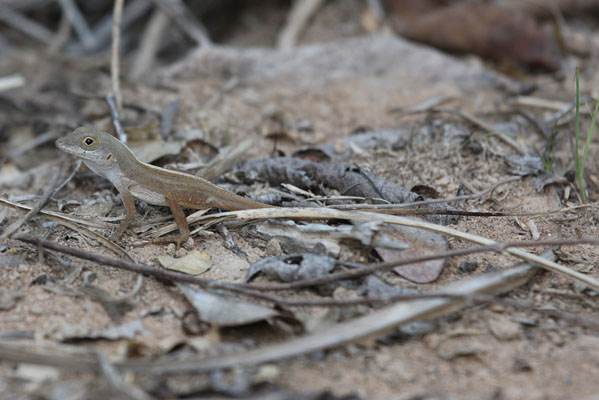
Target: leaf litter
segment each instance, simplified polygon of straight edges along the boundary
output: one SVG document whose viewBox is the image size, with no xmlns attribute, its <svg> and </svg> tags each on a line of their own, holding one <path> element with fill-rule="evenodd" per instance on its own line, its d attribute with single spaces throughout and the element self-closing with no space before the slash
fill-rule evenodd
<svg viewBox="0 0 599 400">
<path fill-rule="evenodd" d="M 214 148 L 221 148 L 245 135 L 262 139 L 211 171 L 199 170 L 211 179 L 230 169 L 234 160 L 264 157 L 269 153 L 284 156 L 248 162 L 228 178 L 232 190 L 267 194 L 285 205 L 341 204 L 365 201 L 374 205 L 423 199 L 423 192 L 404 189 L 427 185 L 427 194 L 449 198 L 465 190 L 474 192 L 504 179 L 503 159 L 530 144 L 518 135 L 499 141 L 494 134 L 476 138 L 480 151 L 470 151 L 459 143 L 477 130 L 506 126 L 515 133 L 537 128 L 522 120 L 505 120 L 506 93 L 524 93 L 531 84 L 504 76 L 474 62 L 467 62 L 388 36 L 376 34 L 370 37 L 315 43 L 286 52 L 253 47 L 243 49 L 217 46 L 199 49 L 145 78 L 157 86 L 134 83 L 122 87 L 127 106 L 120 114 L 127 132 L 141 132 L 140 139 L 155 138 L 142 146 L 159 165 L 171 163 L 194 169 L 208 162 L 191 146 L 181 147 L 198 135 Z M 306 390 L 326 387 L 338 393 L 358 393 L 364 398 L 387 398 L 392 394 L 430 395 L 432 387 L 454 395 L 498 396 L 486 390 L 485 365 L 494 365 L 494 379 L 505 383 L 499 395 L 509 398 L 524 398 L 523 391 L 583 397 L 591 390 L 583 381 L 597 372 L 591 367 L 581 372 L 567 393 L 554 383 L 588 351 L 576 346 L 594 333 L 590 325 L 574 323 L 567 329 L 572 341 L 564 342 L 561 322 L 592 316 L 576 298 L 560 302 L 546 288 L 556 286 L 568 292 L 573 284 L 566 275 L 548 274 L 534 277 L 527 286 L 506 290 L 508 299 L 530 299 L 527 307 L 517 308 L 515 304 L 468 307 L 453 316 L 436 318 L 418 337 L 398 342 L 392 337 L 411 317 L 392 318 L 383 329 L 392 333 L 374 347 L 367 344 L 279 363 L 283 374 L 272 380 L 296 392 L 269 390 L 265 393 L 248 383 L 227 383 L 228 375 L 206 380 L 204 389 L 228 396 L 234 393 L 308 396 Z M 92 267 L 109 299 L 120 298 L 115 293 L 131 293 L 131 310 L 120 314 L 123 324 L 112 322 L 109 309 L 68 295 L 16 284 L 24 279 L 29 282 L 42 273 L 59 276 L 62 265 L 36 248 L 26 248 L 10 240 L 0 252 L 16 252 L 39 262 L 17 270 L 13 266 L 25 263 L 8 258 L 0 273 L 8 288 L 19 288 L 22 297 L 2 320 L 2 330 L 11 334 L 27 328 L 54 340 L 80 329 L 106 354 L 120 354 L 98 334 L 143 319 L 144 331 L 130 330 L 155 358 L 164 358 L 152 373 L 158 380 L 166 370 L 194 372 L 242 363 L 251 364 L 337 346 L 372 334 L 392 308 L 412 313 L 419 303 L 350 307 L 306 310 L 305 329 L 311 324 L 308 336 L 300 336 L 277 317 L 279 310 L 230 294 L 203 293 L 203 289 L 187 286 L 190 300 L 162 280 L 149 279 L 139 292 L 126 288 L 132 275 L 77 261 L 85 273 L 66 285 L 79 285 Z M 235 226 L 252 220 L 252 213 L 237 213 L 238 221 L 225 220 L 217 231 L 226 238 L 227 244 L 206 225 L 197 229 L 202 248 L 215 265 L 201 275 L 224 281 L 242 281 L 246 271 L 263 262 L 261 281 L 331 275 L 336 260 L 363 263 L 464 247 L 463 241 L 428 233 L 415 237 L 374 218 L 363 222 L 329 218 L 329 223 L 272 219 L 246 230 Z M 23 136 L 31 138 L 48 127 L 62 134 L 79 125 L 93 124 L 105 130 L 111 127 L 110 115 L 101 101 L 70 96 L 50 84 L 42 93 L 28 82 L 61 81 L 71 90 L 109 91 L 109 79 L 83 59 L 75 66 L 65 60 L 42 76 L 32 60 L 18 60 L 25 87 L 3 91 L 3 99 L 13 111 L 4 122 L 0 137 L 20 138 L 22 120 L 36 121 L 36 129 Z M 400 276 L 382 272 L 324 294 L 312 291 L 284 292 L 285 297 L 344 301 L 376 297 L 383 299 L 404 294 L 428 293 L 464 278 L 456 272 L 461 259 L 432 261 L 427 267 L 399 266 Z M 484 219 L 443 215 L 434 221 L 452 224 L 462 231 L 505 241 L 516 239 L 597 236 L 593 207 L 527 219 L 520 218 L 522 230 L 510 219 Z M 502 210 L 543 211 L 576 203 L 576 189 L 556 174 L 535 187 L 530 179 L 509 182 L 503 198 L 487 192 L 476 204 L 470 200 L 421 207 L 430 210 Z M 220 329 L 212 348 L 252 338 L 264 345 L 227 359 L 217 352 L 205 361 L 188 352 L 189 364 L 178 364 L 176 347 L 161 346 L 157 343 L 185 343 L 181 320 L 192 310 L 216 326 L 236 325 L 236 329 Z M 41 142 L 21 143 L 9 142 L 6 168 L 25 173 L 10 176 L 2 187 L 11 194 L 28 195 L 42 192 L 38 172 L 26 169 L 56 155 Z M 453 343 L 441 352 L 426 346 L 436 333 L 461 324 L 487 327 L 497 342 L 479 334 Z M 153 395 L 197 396 L 183 381 L 159 390 L 136 373 L 134 387 L 118 386 L 120 369 L 107 380 L 115 386 L 134 394 L 139 387 Z M 73 246 L 102 252 L 95 240 L 73 242 L 66 228 L 40 224 L 34 217 L 25 228 Z M 573 247 L 563 263 L 588 275 L 593 283 L 594 244 Z M 85 204 L 103 182 L 85 178 L 71 185 L 56 197 Z M 305 38 L 314 38 L 312 29 L 330 25 L 336 6 L 355 11 L 358 1 L 317 7 Z M 565 84 L 543 77 L 539 96 L 567 101 Z M 162 247 L 150 246 L 131 249 L 131 258 L 150 264 L 166 252 Z M 522 358 L 520 347 L 533 344 L 523 389 L 514 384 L 523 376 L 512 365 Z M 493 265 L 500 271 L 512 263 L 499 253 L 471 257 L 479 265 Z M 131 350 L 121 360 L 134 362 L 134 341 L 126 335 L 108 335 Z M 123 211 L 108 198 L 97 210 L 115 220 Z M 547 304 L 576 314 L 547 317 L 534 307 Z M 410 360 L 412 375 L 400 374 L 396 364 L 385 365 L 385 360 Z M 82 219 L 43 211 L 39 215 L 81 224 Z M 457 113 L 439 113 L 439 99 L 450 99 Z M 553 162 L 568 165 L 568 151 L 557 147 Z M 138 204 L 149 220 L 165 213 L 158 209 Z M 105 234 L 108 224 L 95 220 L 83 222 L 92 229 Z M 468 373 L 467 355 L 474 355 L 484 366 Z M 198 29 L 198 22 L 178 19 L 187 33 Z M 68 46 L 69 51 L 88 51 L 73 37 Z M 430 305 L 445 302 L 457 306 L 456 299 L 422 299 Z M 388 112 L 431 103 L 414 113 Z M 61 366 L 99 361 L 82 356 Z M 493 277 L 481 267 L 472 273 L 483 280 Z M 290 251 L 301 253 L 295 263 L 284 262 Z M 520 323 L 533 316 L 540 322 L 532 328 Z M 552 116 L 534 109 L 540 121 L 550 121 Z M 554 59 L 537 59 L 541 66 L 555 66 Z M 535 366 L 552 363 L 547 376 Z M 97 218 L 93 204 L 82 215 Z M 237 34 L 230 24 L 233 41 L 250 38 Z M 47 359 L 38 351 L 38 360 L 62 360 L 57 354 Z M 464 168 L 472 168 L 467 180 L 460 178 Z M 261 326 L 253 323 L 262 319 L 276 325 Z M 75 319 L 81 325 L 72 331 L 68 324 Z M 17 216 L 11 211 L 5 218 L 10 224 Z M 300 263 L 324 256 L 322 263 Z M 203 338 L 201 328 L 189 340 Z M 120 245 L 129 249 L 131 234 Z M 435 372 L 424 360 L 434 358 Z M 538 163 L 532 174 L 544 174 Z M 3 72 L 12 59 L 0 63 Z M 418 290 L 403 278 L 419 283 Z M 26 343 L 41 350 L 38 341 Z M 25 14 L 32 22 L 38 15 Z M 427 310 L 420 315 L 431 321 Z M 123 12 L 132 13 L 129 2 Z M 28 5 L 15 5 L 17 12 Z M 258 187 L 266 181 L 271 188 Z"/>
</svg>

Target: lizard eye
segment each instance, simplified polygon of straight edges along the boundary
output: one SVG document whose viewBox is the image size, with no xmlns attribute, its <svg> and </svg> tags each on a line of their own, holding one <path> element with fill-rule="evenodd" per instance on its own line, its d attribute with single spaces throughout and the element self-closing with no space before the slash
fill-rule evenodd
<svg viewBox="0 0 599 400">
<path fill-rule="evenodd" d="M 93 144 L 94 143 L 94 139 L 90 137 L 86 137 L 83 142 L 87 145 L 89 146 Z"/>
</svg>

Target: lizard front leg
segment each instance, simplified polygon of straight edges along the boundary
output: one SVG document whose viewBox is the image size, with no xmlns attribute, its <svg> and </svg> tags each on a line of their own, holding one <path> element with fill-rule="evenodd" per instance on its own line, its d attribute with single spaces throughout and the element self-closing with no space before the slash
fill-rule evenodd
<svg viewBox="0 0 599 400">
<path fill-rule="evenodd" d="M 120 224 L 118 228 L 112 236 L 112 239 L 118 239 L 124 232 L 129 226 L 134 219 L 136 214 L 134 199 L 130 193 L 127 189 L 119 190 L 119 191 L 122 202 L 125 207 L 126 211 L 126 216 Z"/>
</svg>

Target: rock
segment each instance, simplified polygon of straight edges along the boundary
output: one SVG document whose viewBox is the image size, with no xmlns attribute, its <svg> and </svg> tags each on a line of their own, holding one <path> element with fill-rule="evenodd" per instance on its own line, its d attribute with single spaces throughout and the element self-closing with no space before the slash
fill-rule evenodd
<svg viewBox="0 0 599 400">
<path fill-rule="evenodd" d="M 506 316 L 501 316 L 487 320 L 487 324 L 488 328 L 493 335 L 498 339 L 502 341 L 514 340 L 521 337 L 521 329 L 520 325 L 512 321 Z"/>
</svg>

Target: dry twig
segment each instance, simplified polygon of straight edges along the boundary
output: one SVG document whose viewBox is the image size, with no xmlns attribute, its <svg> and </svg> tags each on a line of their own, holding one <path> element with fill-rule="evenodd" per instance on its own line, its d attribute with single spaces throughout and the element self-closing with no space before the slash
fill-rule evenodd
<svg viewBox="0 0 599 400">
<path fill-rule="evenodd" d="M 62 172 L 60 168 L 57 168 L 52 177 L 49 184 L 36 204 L 20 219 L 11 224 L 2 235 L 0 239 L 4 240 L 10 237 L 24 224 L 32 218 L 37 215 L 56 191 L 59 185 L 59 179 Z"/>
<path fill-rule="evenodd" d="M 25 78 L 21 75 L 18 74 L 8 75 L 9 76 L 0 77 L 0 92 L 17 88 L 24 86 L 26 82 Z"/>
<path fill-rule="evenodd" d="M 488 193 L 492 192 L 497 188 L 507 183 L 523 179 L 519 176 L 511 177 L 498 182 L 483 190 L 469 195 L 465 195 L 442 199 L 432 199 L 415 202 L 409 202 L 398 204 L 376 204 L 378 205 L 366 204 L 338 205 L 329 206 L 329 208 L 344 210 L 374 210 L 395 209 L 418 206 L 442 203 L 447 203 L 460 201 L 477 199 Z M 444 211 L 438 210 L 429 210 L 433 213 L 441 213 Z"/>
<path fill-rule="evenodd" d="M 42 215 L 46 218 L 57 222 L 77 232 L 83 236 L 97 241 L 116 254 L 123 257 L 133 260 L 131 255 L 121 247 L 98 233 L 79 225 L 86 225 L 92 227 L 103 229 L 107 228 L 108 224 L 101 224 L 65 214 L 49 211 L 39 211 L 38 214 Z M 0 203 L 12 208 L 29 211 L 32 210 L 32 207 L 12 202 L 6 199 L 0 198 Z"/>
<path fill-rule="evenodd" d="M 85 18 L 77 6 L 74 0 L 59 0 L 59 3 L 65 14 L 71 23 L 76 32 L 79 37 L 84 48 L 89 51 L 96 46 L 96 39 L 93 33 L 89 27 Z"/>
<path fill-rule="evenodd" d="M 20 13 L 7 6 L 0 4 L 0 20 L 15 29 L 47 45 L 50 45 L 53 35 L 51 31 L 34 21 L 25 17 Z"/>
<path fill-rule="evenodd" d="M 154 3 L 166 14 L 176 21 L 178 25 L 182 28 L 185 33 L 199 45 L 203 48 L 208 48 L 212 46 L 212 43 L 204 27 L 194 16 L 191 10 L 187 7 L 183 1 L 179 0 L 153 0 Z"/>
<path fill-rule="evenodd" d="M 483 245 L 494 245 L 498 243 L 490 239 L 451 228 L 411 218 L 384 214 L 356 211 L 351 212 L 324 208 L 275 208 L 271 209 L 258 209 L 227 212 L 194 218 L 195 222 L 207 222 L 212 223 L 227 220 L 233 220 L 256 221 L 271 218 L 279 218 L 312 220 L 335 219 L 361 221 L 379 220 L 383 222 L 422 229 L 458 238 L 471 242 Z M 548 261 L 540 257 L 520 249 L 507 249 L 506 252 L 525 261 L 531 262 L 548 270 L 561 274 L 595 289 L 599 289 L 599 281 L 592 277 L 573 270 L 557 263 Z"/>
<path fill-rule="evenodd" d="M 295 0 L 291 10 L 288 15 L 286 23 L 279 35 L 277 42 L 277 49 L 286 51 L 294 48 L 301 32 L 305 27 L 308 21 L 321 6 L 324 0 Z"/>
<path fill-rule="evenodd" d="M 493 134 L 497 132 L 491 125 L 479 118 L 464 111 L 455 109 L 450 109 L 436 108 L 432 110 L 436 112 L 448 113 L 456 115 L 481 128 L 488 133 Z M 527 152 L 523 147 L 518 144 L 515 140 L 504 134 L 499 133 L 497 137 L 506 144 L 510 146 L 520 154 L 524 156 Z"/>
<path fill-rule="evenodd" d="M 119 109 L 116 103 L 114 93 L 109 93 L 106 97 L 106 101 L 109 107 L 111 114 L 113 125 L 121 142 L 126 143 L 127 141 L 127 136 L 122 127 L 120 120 L 120 116 Z"/>
<path fill-rule="evenodd" d="M 133 0 L 126 3 L 124 8 L 122 17 L 121 30 L 125 30 L 129 26 L 145 14 L 151 8 L 152 4 L 149 0 Z M 104 48 L 109 42 L 111 37 L 113 25 L 112 22 L 112 15 L 108 15 L 99 22 L 93 29 L 93 35 L 96 41 L 95 46 L 88 52 L 95 52 Z M 69 53 L 78 54 L 84 52 L 82 46 L 78 43 L 74 43 L 68 46 Z"/>
<path fill-rule="evenodd" d="M 111 364 L 103 352 L 97 351 L 96 354 L 100 370 L 110 386 L 116 393 L 132 400 L 150 400 L 155 399 L 140 388 L 132 383 L 127 381 L 120 376 L 119 372 L 112 363 Z"/>
<path fill-rule="evenodd" d="M 16 235 L 15 239 L 73 256 L 101 264 L 138 273 L 152 276 L 159 279 L 197 284 L 204 288 L 225 290 L 285 306 L 309 305 L 301 301 L 297 302 L 279 297 L 267 295 L 261 292 L 271 290 L 288 290 L 320 285 L 340 280 L 361 277 L 378 271 L 387 270 L 398 266 L 417 263 L 426 261 L 487 251 L 494 251 L 503 252 L 512 248 L 547 245 L 595 244 L 599 244 L 599 239 L 586 239 L 543 241 L 528 241 L 496 244 L 443 252 L 436 254 L 415 257 L 411 257 L 396 261 L 365 266 L 351 264 L 355 269 L 350 271 L 335 273 L 325 276 L 288 283 L 270 284 L 242 284 L 223 282 L 173 271 L 153 268 L 136 262 L 113 258 L 103 255 L 61 245 L 57 243 L 33 237 L 29 235 Z M 370 302 L 375 302 L 387 301 L 387 299 L 371 299 Z M 341 265 L 349 263 L 339 262 Z M 412 300 L 411 296 L 405 299 Z"/>
<path fill-rule="evenodd" d="M 132 68 L 129 74 L 132 80 L 137 80 L 148 71 L 150 71 L 154 64 L 156 55 L 160 47 L 163 34 L 168 25 L 169 19 L 162 11 L 156 9 L 150 18 L 142 35 L 142 40 L 136 53 Z"/>
<path fill-rule="evenodd" d="M 41 210 L 37 213 L 51 220 L 59 222 L 67 221 L 82 225 L 100 229 L 108 229 L 113 225 L 105 223 L 101 223 L 81 218 L 58 212 Z M 17 203 L 16 203 L 5 198 L 0 197 L 0 204 L 16 209 L 24 211 L 30 211 L 32 207 Z"/>
<path fill-rule="evenodd" d="M 112 43 L 111 66 L 112 94 L 115 98 L 117 111 L 122 110 L 122 97 L 120 89 L 119 72 L 120 68 L 119 56 L 122 13 L 124 0 L 115 0 L 113 10 L 112 33 Z M 124 141 L 119 132 L 118 131 L 120 140 L 126 143 L 126 136 Z M 113 120 L 114 122 L 114 115 Z"/>
<path fill-rule="evenodd" d="M 323 276 L 285 283 L 256 284 L 258 283 L 247 284 L 246 287 L 264 291 L 292 290 L 309 287 L 328 284 L 333 282 L 361 277 L 377 272 L 387 271 L 398 266 L 412 264 L 445 258 L 461 256 L 481 252 L 491 251 L 502 253 L 507 249 L 513 247 L 560 246 L 570 245 L 589 244 L 599 245 L 599 239 L 582 238 L 582 239 L 545 240 L 510 242 L 497 243 L 497 245 L 487 245 L 447 251 L 439 253 L 407 258 L 400 261 L 394 261 L 363 266 L 352 263 L 338 262 L 338 264 L 352 266 L 351 270 L 333 273 Z"/>
</svg>

